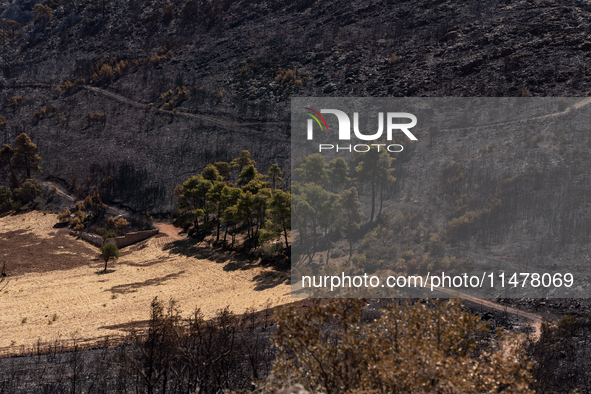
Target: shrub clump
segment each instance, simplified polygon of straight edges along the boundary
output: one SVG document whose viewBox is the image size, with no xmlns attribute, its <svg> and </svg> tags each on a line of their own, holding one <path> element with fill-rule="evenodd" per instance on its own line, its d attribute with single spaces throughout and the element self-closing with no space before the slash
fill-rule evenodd
<svg viewBox="0 0 591 394">
<path fill-rule="evenodd" d="M 389 304 L 382 309 L 381 317 L 367 323 L 362 323 L 362 312 L 367 304 L 364 299 L 338 300 L 325 307 L 319 301 L 304 310 L 294 306 L 283 308 L 277 314 L 278 329 L 273 340 L 280 353 L 274 364 L 272 377 L 264 384 L 268 388 L 298 383 L 311 392 L 338 393 L 346 392 L 355 393 L 379 392 L 400 393 L 462 392 L 477 393 L 534 393 L 529 387 L 533 380 L 530 372 L 532 365 L 522 356 L 517 338 L 499 332 L 497 345 L 492 341 L 484 341 L 488 328 L 479 318 L 463 311 L 457 302 L 423 303 L 400 306 L 396 303 Z"/>
<path fill-rule="evenodd" d="M 306 76 L 299 72 L 295 69 L 281 69 L 275 78 L 275 82 L 280 85 L 285 86 L 293 86 L 300 87 L 305 84 Z"/>
</svg>

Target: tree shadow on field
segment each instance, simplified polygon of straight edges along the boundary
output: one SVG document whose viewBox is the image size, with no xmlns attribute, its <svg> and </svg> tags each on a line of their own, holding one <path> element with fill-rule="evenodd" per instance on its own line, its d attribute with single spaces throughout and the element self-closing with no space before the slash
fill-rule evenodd
<svg viewBox="0 0 591 394">
<path fill-rule="evenodd" d="M 116 293 L 123 294 L 137 292 L 137 289 L 148 286 L 159 286 L 164 284 L 168 281 L 179 277 L 186 272 L 183 270 L 178 272 L 169 274 L 162 277 L 155 278 L 149 279 L 145 281 L 125 284 L 115 286 L 105 291 L 109 291 L 112 293 Z"/>
<path fill-rule="evenodd" d="M 104 275 L 116 272 L 116 270 L 112 269 L 108 269 L 106 270 L 102 269 L 100 270 L 95 272 L 96 275 Z"/>
<path fill-rule="evenodd" d="M 286 268 L 275 264 L 276 262 L 263 261 L 258 257 L 252 256 L 248 256 L 246 251 L 237 252 L 225 249 L 223 246 L 216 246 L 204 241 L 197 242 L 193 239 L 184 239 L 171 242 L 165 245 L 163 249 L 170 253 L 212 261 L 219 264 L 224 264 L 223 270 L 228 272 L 242 270 L 247 270 L 259 267 L 264 267 L 271 268 L 260 273 L 253 278 L 253 282 L 255 282 L 255 291 L 260 291 L 278 286 L 285 283 L 290 283 L 290 273 L 289 266 Z"/>
<path fill-rule="evenodd" d="M 213 246 L 206 242 L 202 241 L 197 243 L 193 240 L 189 239 L 184 239 L 171 242 L 165 245 L 163 250 L 167 251 L 172 254 L 176 254 L 188 257 L 212 261 L 219 264 L 225 264 L 223 270 L 228 271 L 245 270 L 254 268 L 259 266 L 258 261 L 260 259 L 250 257 L 219 247 Z"/>
<path fill-rule="evenodd" d="M 141 320 L 137 321 L 132 321 L 125 323 L 111 325 L 107 325 L 99 327 L 99 329 L 103 329 L 123 331 L 128 333 L 132 333 L 138 331 L 143 331 L 148 329 L 150 321 L 148 320 Z"/>
<path fill-rule="evenodd" d="M 262 272 L 253 278 L 253 280 L 256 284 L 254 291 L 260 291 L 265 290 L 283 284 L 290 284 L 290 272 L 282 271 L 274 271 L 266 271 Z"/>
</svg>

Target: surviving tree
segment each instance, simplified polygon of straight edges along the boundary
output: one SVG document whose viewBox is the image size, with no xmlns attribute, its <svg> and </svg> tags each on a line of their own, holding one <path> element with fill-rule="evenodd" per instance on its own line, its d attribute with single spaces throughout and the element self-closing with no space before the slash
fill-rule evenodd
<svg viewBox="0 0 591 394">
<path fill-rule="evenodd" d="M 357 188 L 353 187 L 341 193 L 342 208 L 343 206 L 344 213 L 343 217 L 339 224 L 340 229 L 347 239 L 349 243 L 349 256 L 352 257 L 353 253 L 353 242 L 356 234 L 360 228 L 360 223 L 363 216 L 363 213 L 358 210 L 361 204 L 358 198 Z"/>
<path fill-rule="evenodd" d="M 275 190 L 270 205 L 271 223 L 277 227 L 283 235 L 284 237 L 286 248 L 289 248 L 287 230 L 291 228 L 291 194 L 280 190 Z"/>
<path fill-rule="evenodd" d="M 175 196 L 179 201 L 175 215 L 180 225 L 191 236 L 196 236 L 201 239 L 215 229 L 215 242 L 219 241 L 222 228 L 224 228 L 224 243 L 229 232 L 232 236 L 232 247 L 237 232 L 246 232 L 247 236 L 245 243 L 254 247 L 272 239 L 283 236 L 287 248 L 289 244 L 287 235 L 290 225 L 290 206 L 291 194 L 276 188 L 283 182 L 283 174 L 279 166 L 275 164 L 269 168 L 267 176 L 259 173 L 248 151 L 244 150 L 230 164 L 223 162 L 208 164 L 200 174 L 191 177 L 175 188 Z M 232 177 L 232 168 L 239 169 L 237 178 Z M 230 182 L 231 177 L 237 180 L 235 184 Z"/>
<path fill-rule="evenodd" d="M 34 178 L 30 178 L 25 181 L 22 186 L 13 190 L 13 197 L 22 204 L 26 204 L 34 200 L 36 197 L 41 195 L 42 186 L 40 182 Z"/>
<path fill-rule="evenodd" d="M 384 149 L 380 152 L 374 147 L 367 152 L 363 153 L 356 157 L 354 161 L 356 181 L 361 184 L 366 183 L 370 183 L 371 193 L 371 211 L 369 221 L 373 222 L 375 211 L 376 186 L 380 186 L 380 210 L 382 202 L 384 186 L 388 183 L 393 183 L 396 179 L 391 175 L 394 170 L 391 166 L 393 159 Z"/>
<path fill-rule="evenodd" d="M 283 174 L 280 168 L 277 164 L 273 164 L 269 169 L 267 175 L 268 182 L 272 189 L 273 190 L 275 190 L 283 181 L 283 177 L 282 179 Z"/>
<path fill-rule="evenodd" d="M 105 264 L 103 272 L 106 272 L 107 268 L 108 261 L 111 259 L 115 259 L 119 258 L 120 255 L 119 250 L 116 245 L 112 243 L 107 243 L 109 244 L 102 245 L 100 248 L 101 252 L 102 253 L 97 256 L 101 259 L 105 261 Z"/>
<path fill-rule="evenodd" d="M 37 152 L 38 152 L 38 148 L 31 140 L 27 134 L 21 133 L 16 139 L 16 143 L 13 149 L 13 156 L 10 163 L 11 170 L 24 171 L 27 179 L 31 178 L 31 171 L 41 172 L 41 168 L 39 164 L 41 159 Z"/>
<path fill-rule="evenodd" d="M 117 235 L 115 231 L 111 230 L 108 230 L 104 228 L 100 228 L 95 232 L 103 238 L 102 244 L 105 245 L 106 241 L 111 238 L 116 238 Z"/>
</svg>

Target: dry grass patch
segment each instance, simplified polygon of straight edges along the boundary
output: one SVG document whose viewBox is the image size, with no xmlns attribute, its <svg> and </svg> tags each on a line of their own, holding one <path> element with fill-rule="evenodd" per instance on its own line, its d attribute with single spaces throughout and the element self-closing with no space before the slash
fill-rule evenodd
<svg viewBox="0 0 591 394">
<path fill-rule="evenodd" d="M 270 286 L 261 286 L 257 278 L 268 278 L 268 269 L 257 267 L 244 270 L 224 270 L 225 265 L 234 263 L 230 257 L 224 262 L 207 260 L 191 254 L 174 253 L 170 248 L 170 243 L 186 241 L 175 229 L 169 229 L 174 238 L 167 235 L 151 238 L 135 245 L 132 250 L 110 265 L 107 273 L 102 273 L 103 262 L 96 257 L 99 249 L 53 228 L 53 224 L 57 223 L 57 216 L 35 212 L 0 218 L 0 249 L 5 256 L 11 255 L 11 261 L 20 261 L 20 271 L 7 265 L 8 278 L 1 285 L 0 300 L 3 306 L 0 322 L 0 348 L 18 345 L 32 346 L 40 339 L 44 341 L 75 338 L 88 339 L 126 334 L 123 327 L 130 322 L 145 321 L 149 316 L 150 301 L 156 296 L 163 300 L 173 298 L 179 301 L 179 307 L 188 314 L 197 307 L 212 317 L 218 309 L 228 306 L 238 314 L 251 307 L 262 309 L 269 298 L 273 306 L 292 302 L 289 284 L 274 277 Z"/>
</svg>

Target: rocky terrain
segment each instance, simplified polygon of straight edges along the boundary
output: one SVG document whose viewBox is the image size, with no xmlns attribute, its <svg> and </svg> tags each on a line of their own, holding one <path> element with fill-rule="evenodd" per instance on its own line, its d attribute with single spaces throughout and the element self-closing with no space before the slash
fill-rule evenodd
<svg viewBox="0 0 591 394">
<path fill-rule="evenodd" d="M 588 92 L 590 78 L 586 63 L 591 43 L 588 34 L 591 6 L 583 1 L 422 1 L 417 2 L 299 0 L 258 2 L 245 0 L 206 1 L 44 1 L 19 0 L 1 3 L 0 112 L 7 122 L 0 130 L 1 143 L 12 142 L 17 134 L 26 131 L 40 148 L 43 173 L 69 187 L 100 188 L 108 200 L 139 211 L 164 212 L 173 208 L 172 188 L 213 160 L 232 160 L 242 148 L 250 150 L 262 169 L 277 161 L 286 173 L 289 166 L 289 99 L 294 96 L 583 96 Z M 33 9 L 40 4 L 47 7 L 45 15 Z"/>
</svg>

